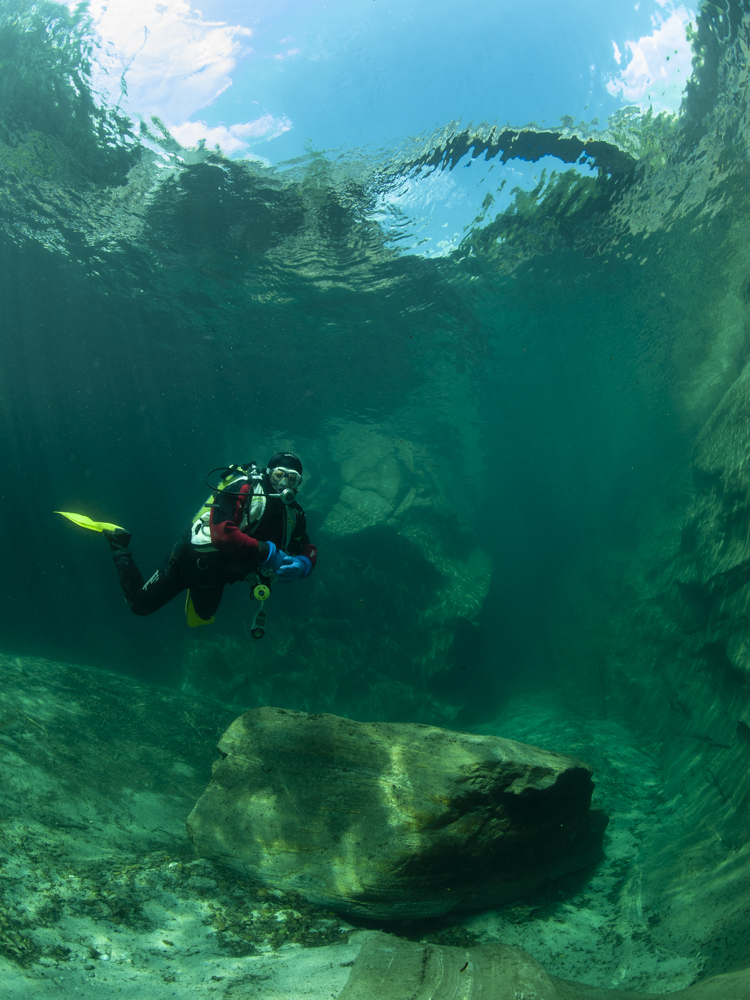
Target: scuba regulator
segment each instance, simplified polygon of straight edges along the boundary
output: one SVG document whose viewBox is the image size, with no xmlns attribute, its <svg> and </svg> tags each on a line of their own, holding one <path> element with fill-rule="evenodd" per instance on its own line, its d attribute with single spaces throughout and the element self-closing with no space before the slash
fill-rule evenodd
<svg viewBox="0 0 750 1000">
<path fill-rule="evenodd" d="M 260 602 L 260 608 L 256 613 L 253 619 L 250 633 L 252 637 L 257 640 L 264 636 L 267 616 L 264 603 L 270 596 L 271 592 L 270 588 L 265 584 L 257 584 L 252 591 L 252 597 Z"/>
</svg>

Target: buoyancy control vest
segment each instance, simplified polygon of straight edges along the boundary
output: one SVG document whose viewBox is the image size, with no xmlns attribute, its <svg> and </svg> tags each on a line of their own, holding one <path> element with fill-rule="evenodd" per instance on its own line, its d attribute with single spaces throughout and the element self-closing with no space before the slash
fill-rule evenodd
<svg viewBox="0 0 750 1000">
<path fill-rule="evenodd" d="M 230 466 L 220 481 L 217 488 L 207 499 L 193 519 L 191 527 L 191 542 L 195 548 L 204 553 L 217 551 L 211 542 L 210 524 L 211 510 L 217 495 L 236 483 L 245 480 L 249 483 L 250 489 L 239 526 L 240 530 L 251 537 L 255 537 L 253 533 L 265 513 L 268 497 L 264 481 L 264 470 L 259 469 L 255 462 L 245 466 Z M 283 539 L 283 550 L 287 551 L 295 531 L 297 522 L 296 505 L 292 504 L 283 507 L 285 513 Z"/>
</svg>

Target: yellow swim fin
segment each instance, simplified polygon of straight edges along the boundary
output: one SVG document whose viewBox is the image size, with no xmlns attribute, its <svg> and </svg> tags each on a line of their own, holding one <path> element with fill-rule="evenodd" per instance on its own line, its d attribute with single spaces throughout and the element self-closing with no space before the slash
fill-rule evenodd
<svg viewBox="0 0 750 1000">
<path fill-rule="evenodd" d="M 188 590 L 185 607 L 185 611 L 188 627 L 195 627 L 212 624 L 215 620 L 213 616 L 207 620 L 200 617 L 197 613 L 194 607 L 190 591 Z"/>
<path fill-rule="evenodd" d="M 70 512 L 54 511 L 62 515 L 81 527 L 98 532 L 105 530 L 113 531 L 118 530 L 125 530 L 114 524 L 106 522 L 96 522 L 84 515 Z"/>
</svg>

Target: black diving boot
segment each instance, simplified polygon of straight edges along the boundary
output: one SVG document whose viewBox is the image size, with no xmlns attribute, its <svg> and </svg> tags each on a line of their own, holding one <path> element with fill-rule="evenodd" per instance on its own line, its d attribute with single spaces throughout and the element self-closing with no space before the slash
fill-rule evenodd
<svg viewBox="0 0 750 1000">
<path fill-rule="evenodd" d="M 103 529 L 102 533 L 107 539 L 110 546 L 113 558 L 125 599 L 132 609 L 143 587 L 143 576 L 134 561 L 130 550 L 128 546 L 131 539 L 131 533 L 121 527 L 114 530 Z"/>
<path fill-rule="evenodd" d="M 128 546 L 133 535 L 126 530 L 118 527 L 114 530 L 103 529 L 102 533 L 109 543 L 113 558 L 117 561 L 118 557 L 130 557 L 131 554 Z"/>
</svg>

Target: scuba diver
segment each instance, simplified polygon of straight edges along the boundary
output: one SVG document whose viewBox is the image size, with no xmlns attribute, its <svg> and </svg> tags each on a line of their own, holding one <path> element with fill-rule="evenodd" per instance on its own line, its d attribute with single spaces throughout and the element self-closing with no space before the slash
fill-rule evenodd
<svg viewBox="0 0 750 1000">
<path fill-rule="evenodd" d="M 255 617 L 251 634 L 257 639 L 263 635 L 265 624 L 263 605 L 275 580 L 285 583 L 308 577 L 315 565 L 317 553 L 306 532 L 305 513 L 295 499 L 302 480 L 302 464 L 294 454 L 278 452 L 270 461 L 267 468 L 260 468 L 254 463 L 221 469 L 222 478 L 159 570 L 145 583 L 129 549 L 131 533 L 115 525 L 91 521 L 82 515 L 65 515 L 80 525 L 102 532 L 108 540 L 126 601 L 137 616 L 152 614 L 187 588 L 186 611 L 188 624 L 192 626 L 210 624 L 219 605 L 225 585 L 245 580 L 254 585 L 253 596 L 261 602 L 261 609 Z"/>
</svg>

